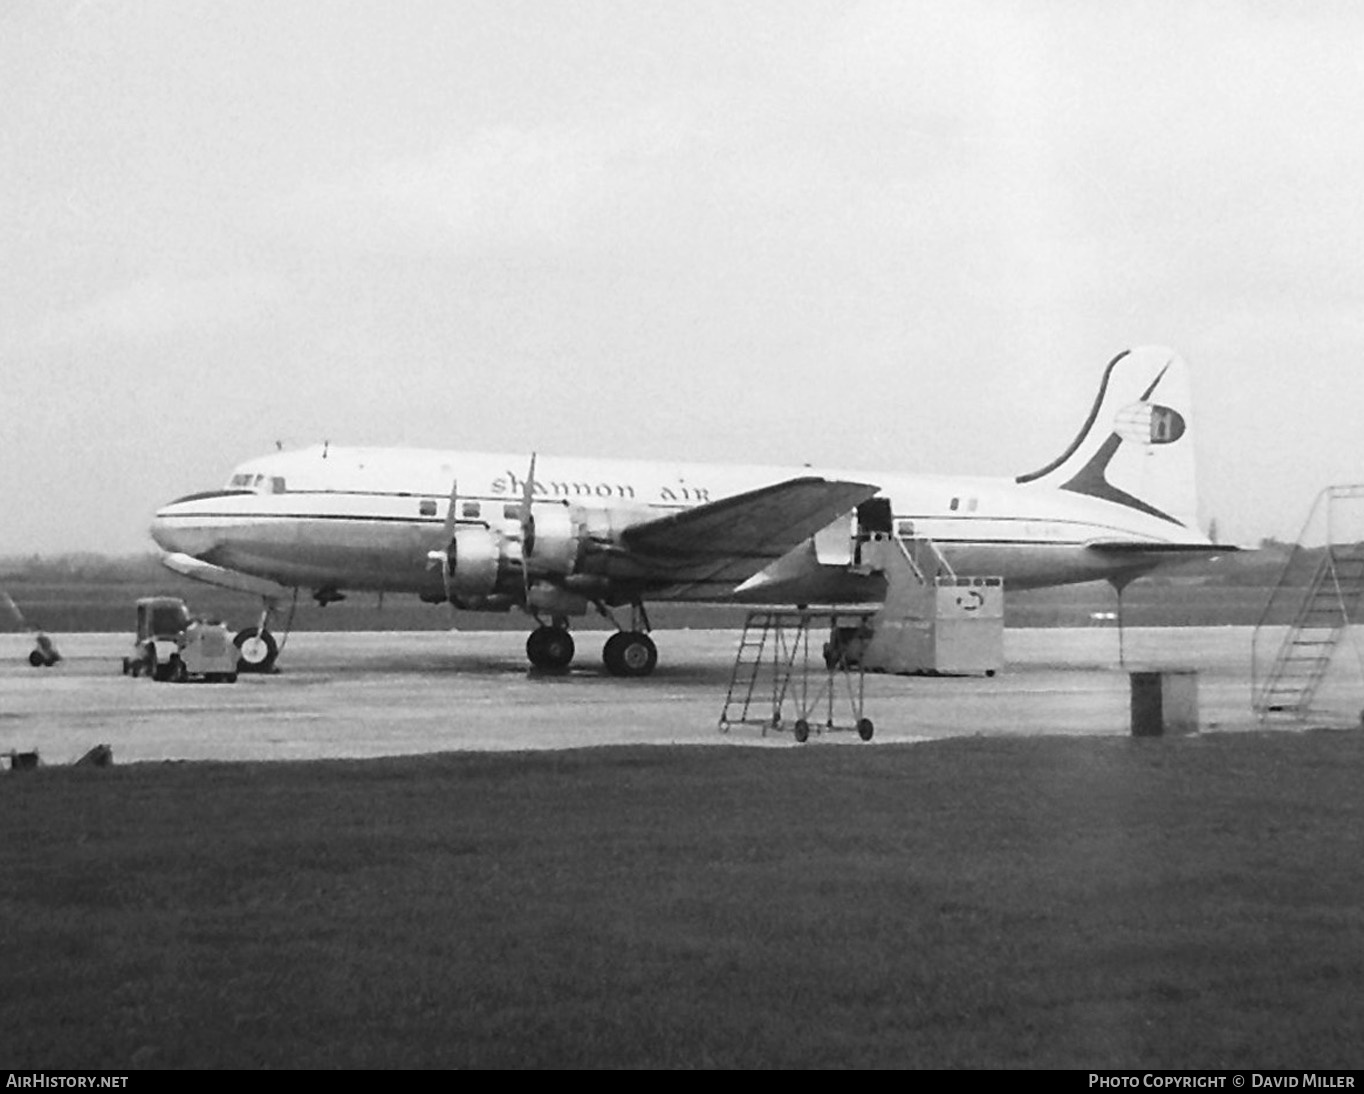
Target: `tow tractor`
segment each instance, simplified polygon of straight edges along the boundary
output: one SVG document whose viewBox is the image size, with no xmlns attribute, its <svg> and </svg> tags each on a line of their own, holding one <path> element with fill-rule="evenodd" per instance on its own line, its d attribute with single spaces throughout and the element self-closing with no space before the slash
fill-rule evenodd
<svg viewBox="0 0 1364 1094">
<path fill-rule="evenodd" d="M 183 599 L 159 596 L 137 600 L 137 630 L 134 656 L 123 658 L 123 673 L 135 677 L 145 674 L 158 681 L 200 680 L 210 682 L 236 682 L 238 652 L 226 625 L 219 621 L 193 619 Z"/>
</svg>

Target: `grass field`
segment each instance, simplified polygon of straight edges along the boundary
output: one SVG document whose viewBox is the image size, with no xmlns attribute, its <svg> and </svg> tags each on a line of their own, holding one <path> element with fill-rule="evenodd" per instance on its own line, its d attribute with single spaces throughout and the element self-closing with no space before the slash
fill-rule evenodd
<svg viewBox="0 0 1364 1094">
<path fill-rule="evenodd" d="M 0 1014 L 3 1062 L 11 1068 L 475 1066 L 736 1067 L 1359 1067 L 1364 1061 L 1364 799 L 1357 790 L 1364 740 L 1359 733 L 1251 733 L 1175 739 L 963 739 L 888 748 L 641 748 L 275 765 L 160 765 L 19 772 L 0 776 Z"/>
</svg>

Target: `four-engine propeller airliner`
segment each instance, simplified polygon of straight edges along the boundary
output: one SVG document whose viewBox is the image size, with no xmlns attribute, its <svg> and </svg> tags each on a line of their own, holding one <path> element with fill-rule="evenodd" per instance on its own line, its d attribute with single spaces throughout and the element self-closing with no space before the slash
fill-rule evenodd
<svg viewBox="0 0 1364 1094">
<path fill-rule="evenodd" d="M 1197 528 L 1190 398 L 1184 362 L 1167 348 L 1143 347 L 1121 353 L 1108 364 L 1088 419 L 1066 451 L 1042 469 L 1010 479 L 831 472 L 771 467 L 654 463 L 327 445 L 265 456 L 238 466 L 224 489 L 182 497 L 159 510 L 150 531 L 170 569 L 265 598 L 261 625 L 237 636 L 245 667 L 271 668 L 278 648 L 267 628 L 270 605 L 294 589 L 309 588 L 321 604 L 354 590 L 403 592 L 473 610 L 523 609 L 538 622 L 526 645 L 532 665 L 565 668 L 575 655 L 567 621 L 594 606 L 614 622 L 611 608 L 630 607 L 630 622 L 607 638 L 602 656 L 609 673 L 646 676 L 657 663 L 644 602 L 673 600 L 764 604 L 849 604 L 878 602 L 885 594 L 884 577 L 851 563 L 853 543 L 874 519 L 877 530 L 932 541 L 957 573 L 1003 576 L 1007 590 L 1106 579 L 1120 585 L 1174 557 L 1218 550 Z"/>
</svg>

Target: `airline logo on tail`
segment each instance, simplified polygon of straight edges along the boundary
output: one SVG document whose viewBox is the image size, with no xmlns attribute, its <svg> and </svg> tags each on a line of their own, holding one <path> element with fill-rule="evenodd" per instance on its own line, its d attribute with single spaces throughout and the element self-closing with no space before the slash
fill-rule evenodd
<svg viewBox="0 0 1364 1094">
<path fill-rule="evenodd" d="M 1183 526 L 1183 522 L 1111 483 L 1106 476 L 1110 463 L 1125 441 L 1132 440 L 1144 445 L 1168 444 L 1178 440 L 1185 430 L 1184 418 L 1171 408 L 1149 403 L 1150 398 L 1168 371 L 1167 364 L 1144 392 L 1138 402 L 1122 408 L 1114 417 L 1114 431 L 1073 478 L 1063 484 L 1061 488 L 1123 505 L 1177 525 Z"/>
<path fill-rule="evenodd" d="M 1040 471 L 1017 478 L 1020 483 L 1034 482 L 1120 505 L 1180 527 L 1194 527 L 1195 511 L 1190 405 L 1187 378 L 1180 358 L 1162 347 L 1143 347 L 1118 355 L 1107 368 L 1092 410 L 1079 435 L 1062 456 Z"/>
<path fill-rule="evenodd" d="M 1121 410 L 1115 418 L 1115 432 L 1125 441 L 1138 444 L 1162 445 L 1173 443 L 1183 436 L 1186 426 L 1183 416 L 1177 410 L 1157 404 L 1135 403 Z"/>
</svg>

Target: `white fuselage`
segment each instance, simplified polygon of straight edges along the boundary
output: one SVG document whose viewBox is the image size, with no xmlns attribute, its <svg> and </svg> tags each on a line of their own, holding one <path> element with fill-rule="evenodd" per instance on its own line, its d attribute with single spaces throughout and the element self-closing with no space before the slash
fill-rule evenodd
<svg viewBox="0 0 1364 1094">
<path fill-rule="evenodd" d="M 478 520 L 497 530 L 517 523 L 531 464 L 530 456 L 429 450 L 316 448 L 265 456 L 239 466 L 226 490 L 181 499 L 159 510 L 151 534 L 164 549 L 291 587 L 410 592 L 439 599 L 443 581 L 429 554 L 443 547 L 453 486 L 457 520 Z M 1129 551 L 1118 556 L 1090 548 L 1096 542 L 1150 543 L 1154 552 L 1170 545 L 1207 545 L 1197 530 L 1122 505 L 1047 485 L 999 479 L 836 471 L 825 469 L 581 459 L 538 457 L 531 494 L 535 508 L 569 505 L 603 533 L 791 479 L 810 475 L 875 484 L 889 500 L 897 533 L 933 540 L 958 574 L 1002 576 L 1011 589 L 1055 585 L 1143 572 L 1157 564 L 1160 555 Z M 782 578 L 728 596 L 657 588 L 651 597 L 762 602 L 852 602 L 876 597 L 876 589 L 847 564 L 847 544 L 854 527 L 850 515 L 845 536 L 834 528 L 803 548 L 804 563 L 782 566 Z"/>
</svg>

